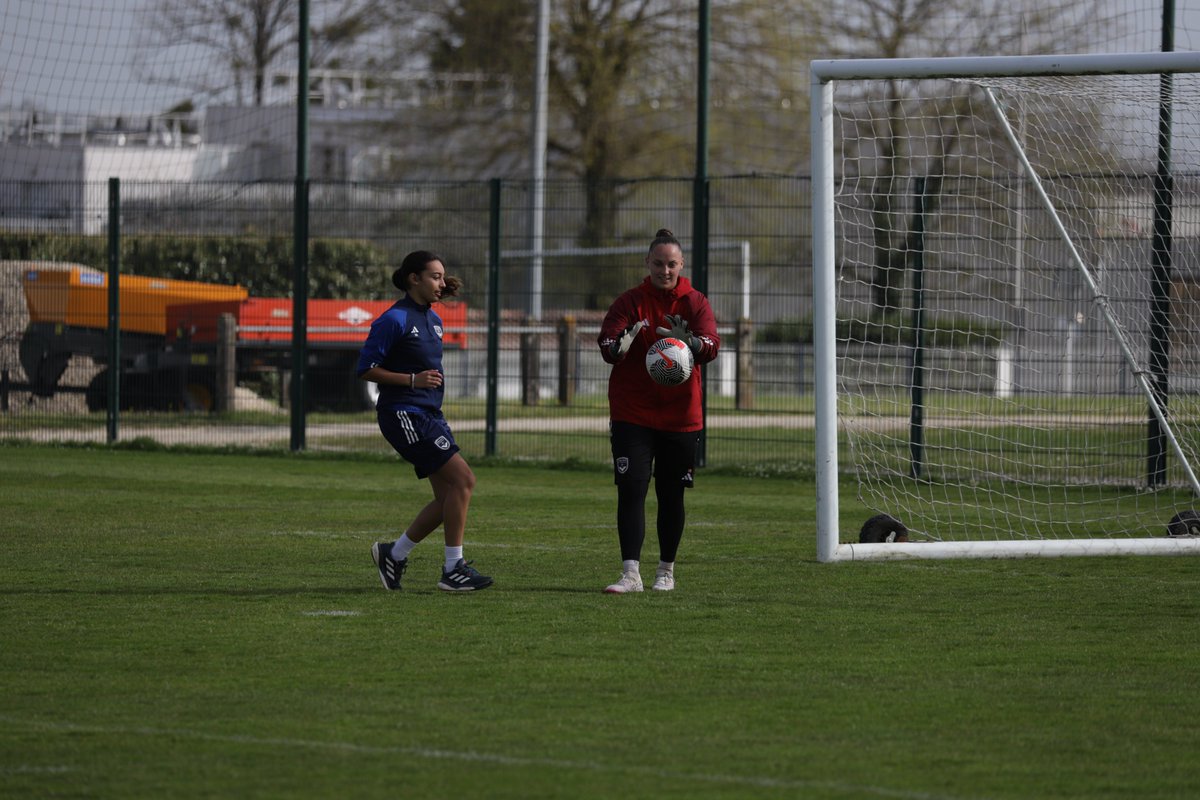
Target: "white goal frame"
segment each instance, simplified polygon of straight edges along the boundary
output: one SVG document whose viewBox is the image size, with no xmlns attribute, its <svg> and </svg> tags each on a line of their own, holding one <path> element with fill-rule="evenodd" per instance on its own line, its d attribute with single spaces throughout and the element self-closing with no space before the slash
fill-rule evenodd
<svg viewBox="0 0 1200 800">
<path fill-rule="evenodd" d="M 942 79 L 984 77 L 1027 77 L 1057 75 L 1200 73 L 1200 52 L 1086 55 L 814 60 L 810 65 L 812 162 L 814 347 L 817 526 L 817 559 L 822 562 L 902 559 L 1049 557 L 1096 555 L 1200 555 L 1200 538 L 1024 539 L 1001 541 L 931 542 L 868 544 L 840 542 L 839 515 L 836 307 L 836 262 L 834 128 L 834 84 L 841 80 L 893 79 Z"/>
</svg>

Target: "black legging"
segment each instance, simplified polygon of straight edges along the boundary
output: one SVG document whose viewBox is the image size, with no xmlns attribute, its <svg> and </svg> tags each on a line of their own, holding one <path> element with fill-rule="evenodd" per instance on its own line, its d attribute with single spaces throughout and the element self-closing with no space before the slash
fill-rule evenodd
<svg viewBox="0 0 1200 800">
<path fill-rule="evenodd" d="M 648 489 L 648 481 L 628 481 L 618 484 L 617 524 L 623 560 L 641 560 L 641 552 L 645 536 L 645 500 Z M 658 503 L 657 528 L 661 561 L 674 562 L 685 524 L 684 485 L 677 481 L 655 480 L 655 486 Z"/>
</svg>

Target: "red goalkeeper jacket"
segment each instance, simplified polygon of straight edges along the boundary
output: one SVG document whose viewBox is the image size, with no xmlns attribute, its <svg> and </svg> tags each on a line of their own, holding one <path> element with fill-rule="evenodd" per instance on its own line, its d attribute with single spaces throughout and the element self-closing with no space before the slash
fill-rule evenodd
<svg viewBox="0 0 1200 800">
<path fill-rule="evenodd" d="M 642 283 L 619 296 L 611 306 L 602 324 L 598 342 L 603 359 L 613 365 L 608 390 L 611 419 L 666 431 L 697 431 L 703 428 L 701 365 L 716 359 L 720 344 L 715 317 L 707 298 L 693 287 L 686 277 L 679 278 L 675 289 L 668 291 L 654 287 L 648 276 Z M 696 366 L 690 378 L 679 386 L 663 386 L 653 381 L 644 365 L 647 352 L 660 337 L 656 332 L 657 327 L 670 327 L 663 318 L 668 315 L 681 315 L 688 323 L 688 329 L 700 340 L 701 348 L 695 359 Z M 610 350 L 623 331 L 639 320 L 646 321 L 628 352 L 619 360 L 615 360 Z"/>
</svg>

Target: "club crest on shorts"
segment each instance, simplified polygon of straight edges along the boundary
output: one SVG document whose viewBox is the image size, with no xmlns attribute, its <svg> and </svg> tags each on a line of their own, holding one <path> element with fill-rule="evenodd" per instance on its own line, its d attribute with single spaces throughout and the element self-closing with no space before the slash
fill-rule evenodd
<svg viewBox="0 0 1200 800">
<path fill-rule="evenodd" d="M 436 439 L 434 443 L 439 449 L 444 450 L 448 450 L 450 446 L 449 440 L 445 436 L 441 436 Z"/>
<path fill-rule="evenodd" d="M 617 458 L 615 462 L 616 469 L 618 473 L 623 474 L 627 473 L 630 465 L 628 457 L 621 456 Z"/>
</svg>

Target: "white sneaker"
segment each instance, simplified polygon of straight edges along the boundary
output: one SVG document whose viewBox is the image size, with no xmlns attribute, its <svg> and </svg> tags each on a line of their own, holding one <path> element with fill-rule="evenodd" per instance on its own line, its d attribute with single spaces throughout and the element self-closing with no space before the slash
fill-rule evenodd
<svg viewBox="0 0 1200 800">
<path fill-rule="evenodd" d="M 657 569 L 656 576 L 651 590 L 658 591 L 671 591 L 676 587 L 672 570 Z"/>
<path fill-rule="evenodd" d="M 639 573 L 631 571 L 624 573 L 617 582 L 608 586 L 604 589 L 604 593 L 610 593 L 617 594 L 643 591 L 643 583 Z"/>
</svg>

